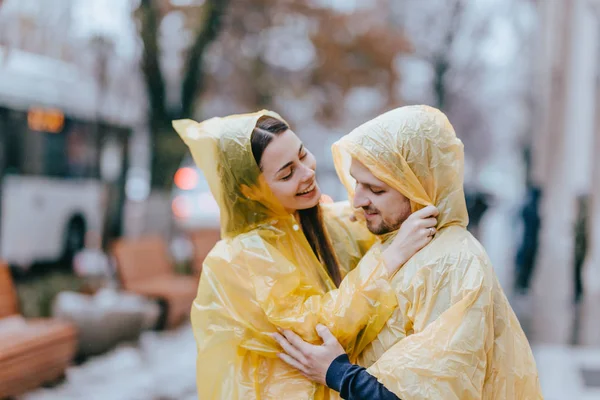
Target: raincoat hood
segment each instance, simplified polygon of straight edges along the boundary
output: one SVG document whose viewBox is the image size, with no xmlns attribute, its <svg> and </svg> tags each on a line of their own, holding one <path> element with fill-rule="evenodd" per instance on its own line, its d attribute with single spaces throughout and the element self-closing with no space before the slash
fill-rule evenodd
<svg viewBox="0 0 600 400">
<path fill-rule="evenodd" d="M 336 169 L 352 197 L 354 181 L 349 174 L 350 164 L 353 158 L 365 165 L 375 176 L 410 199 L 413 211 L 431 204 L 439 208 L 438 231 L 432 241 L 405 263 L 391 280 L 397 296 L 398 306 L 376 338 L 360 354 L 357 361 L 399 398 L 406 400 L 430 398 L 439 399 L 542 399 L 536 365 L 526 337 L 499 284 L 486 251 L 466 229 L 468 219 L 463 188 L 463 146 L 445 115 L 438 110 L 427 106 L 407 106 L 390 111 L 362 125 L 335 144 L 333 150 Z M 360 263 L 370 260 L 368 255 L 382 245 L 376 244 Z"/>
<path fill-rule="evenodd" d="M 196 164 L 203 172 L 208 182 L 210 189 L 220 208 L 221 234 L 225 239 L 251 230 L 277 216 L 287 214 L 268 186 L 252 154 L 251 136 L 258 120 L 263 116 L 269 116 L 285 122 L 276 112 L 263 110 L 253 113 L 211 118 L 201 123 L 191 120 L 181 120 L 173 121 L 174 128 L 189 148 L 193 150 L 192 155 Z"/>
<path fill-rule="evenodd" d="M 463 187 L 464 152 L 462 143 L 456 136 L 454 129 L 445 115 L 437 109 L 427 106 L 405 106 L 387 112 L 360 126 L 334 144 L 332 149 L 337 172 L 348 191 L 352 201 L 355 183 L 349 172 L 352 158 L 356 159 L 364 165 L 379 179 L 405 196 L 410 200 L 413 212 L 428 205 L 434 205 L 439 209 L 438 230 L 448 226 L 456 225 L 465 227 L 469 224 Z"/>
<path fill-rule="evenodd" d="M 385 266 L 381 261 L 373 267 L 361 261 L 375 240 L 365 226 L 350 219 L 352 211 L 348 203 L 320 204 L 325 233 L 330 238 L 344 278 L 338 289 L 313 250 L 295 216 L 286 212 L 267 185 L 253 156 L 250 141 L 253 129 L 261 116 L 269 116 L 283 120 L 278 114 L 264 110 L 257 113 L 210 119 L 201 123 L 189 120 L 175 121 L 173 126 L 190 149 L 196 163 L 202 170 L 220 207 L 222 238 L 204 259 L 197 295 L 191 308 L 191 322 L 197 346 L 197 386 L 199 399 L 280 399 L 284 398 L 330 400 L 339 398 L 336 392 L 310 381 L 277 357 L 282 350 L 271 335 L 279 328 L 292 330 L 311 343 L 322 342 L 314 327 L 319 323 L 328 326 L 349 354 L 357 354 L 372 341 L 393 312 L 397 303 Z"/>
</svg>

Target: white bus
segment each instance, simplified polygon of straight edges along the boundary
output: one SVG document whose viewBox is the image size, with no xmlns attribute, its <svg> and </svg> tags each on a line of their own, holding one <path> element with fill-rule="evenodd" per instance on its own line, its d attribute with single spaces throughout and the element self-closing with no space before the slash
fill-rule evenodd
<svg viewBox="0 0 600 400">
<path fill-rule="evenodd" d="M 132 4 L 115 7 L 100 1 L 72 1 L 0 0 L 0 132 L 0 259 L 24 268 L 38 261 L 69 260 L 72 254 L 82 246 L 87 232 L 98 233 L 105 240 L 120 233 L 121 211 L 123 203 L 128 147 L 136 147 L 135 165 L 144 169 L 150 148 L 137 151 L 146 136 L 147 102 L 144 85 L 139 70 L 137 35 L 130 17 Z M 90 21 L 90 12 L 102 14 Z"/>
<path fill-rule="evenodd" d="M 0 108 L 0 258 L 25 270 L 35 262 L 50 262 L 59 260 L 69 264 L 74 253 L 83 247 L 86 233 L 92 231 L 99 235 L 115 237 L 121 233 L 121 216 L 124 197 L 124 182 L 127 163 L 127 147 L 129 131 L 125 129 L 77 119 L 63 114 L 59 109 L 31 108 L 25 111 Z"/>
</svg>

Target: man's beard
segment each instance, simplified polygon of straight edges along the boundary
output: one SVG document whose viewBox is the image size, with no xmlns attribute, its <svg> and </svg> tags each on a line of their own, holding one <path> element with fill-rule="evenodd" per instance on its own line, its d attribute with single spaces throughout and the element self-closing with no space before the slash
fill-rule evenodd
<svg viewBox="0 0 600 400">
<path fill-rule="evenodd" d="M 375 212 L 381 217 L 381 222 L 376 225 L 367 220 L 367 227 L 372 234 L 377 235 L 383 235 L 394 231 L 399 229 L 403 222 L 407 219 L 409 215 L 402 215 L 398 216 L 395 220 L 390 222 L 386 221 L 378 210 L 370 207 L 368 208 L 364 208 L 364 211 L 372 213 Z"/>
</svg>

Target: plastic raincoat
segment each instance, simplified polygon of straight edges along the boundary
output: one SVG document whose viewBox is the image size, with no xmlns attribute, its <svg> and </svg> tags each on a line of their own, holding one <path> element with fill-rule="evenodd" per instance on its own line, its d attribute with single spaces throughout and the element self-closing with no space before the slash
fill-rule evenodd
<svg viewBox="0 0 600 400">
<path fill-rule="evenodd" d="M 392 110 L 362 125 L 336 143 L 333 149 L 336 169 L 351 195 L 354 182 L 349 173 L 350 159 L 355 158 L 367 167 L 375 176 L 410 199 L 413 211 L 431 204 L 439 207 L 438 232 L 432 242 L 406 263 L 392 279 L 399 306 L 376 339 L 355 359 L 390 390 L 403 400 L 424 399 L 542 399 L 535 362 L 527 339 L 498 282 L 485 250 L 466 229 L 468 218 L 463 190 L 463 146 L 445 115 L 438 110 L 427 106 L 409 106 Z M 380 245 L 375 245 L 371 251 L 379 251 Z"/>
<path fill-rule="evenodd" d="M 307 380 L 298 372 L 277 358 L 277 353 L 282 351 L 271 335 L 278 328 L 291 329 L 310 342 L 321 343 L 314 327 L 320 322 L 331 329 L 349 353 L 356 354 L 374 339 L 393 311 L 397 303 L 385 266 L 380 262 L 371 263 L 367 268 L 356 268 L 348 273 L 337 290 L 325 268 L 317 259 L 293 215 L 288 214 L 272 194 L 253 158 L 250 141 L 251 132 L 260 116 L 267 115 L 280 119 L 279 115 L 265 110 L 257 113 L 210 119 L 201 123 L 189 120 L 175 121 L 173 126 L 189 147 L 196 163 L 203 170 L 212 192 L 220 207 L 221 229 L 222 238 L 205 259 L 197 296 L 191 309 L 191 318 L 198 351 L 197 366 L 197 383 L 199 399 L 315 399 L 338 398 L 337 393 Z M 348 205 L 322 204 L 324 221 L 342 268 L 347 271 L 353 268 L 373 242 L 373 236 L 359 223 L 351 223 L 349 217 L 352 211 Z"/>
</svg>

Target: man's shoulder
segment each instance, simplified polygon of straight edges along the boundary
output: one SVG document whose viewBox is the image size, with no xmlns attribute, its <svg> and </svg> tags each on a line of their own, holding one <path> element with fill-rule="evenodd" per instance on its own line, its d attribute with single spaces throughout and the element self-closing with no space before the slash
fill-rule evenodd
<svg viewBox="0 0 600 400">
<path fill-rule="evenodd" d="M 481 244 L 472 234 L 462 227 L 449 227 L 439 233 L 427 248 L 445 258 L 460 257 L 458 256 L 466 257 L 487 258 L 487 253 Z"/>
<path fill-rule="evenodd" d="M 423 273 L 429 271 L 435 275 L 438 275 L 446 271 L 451 269 L 455 271 L 471 268 L 479 268 L 486 269 L 491 268 L 491 264 L 488 255 L 483 247 L 466 229 L 458 227 L 450 227 L 440 232 L 432 242 L 413 257 L 407 264 L 410 269 Z"/>
</svg>

